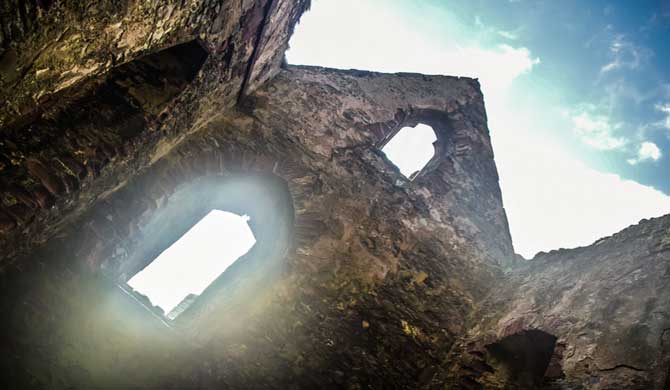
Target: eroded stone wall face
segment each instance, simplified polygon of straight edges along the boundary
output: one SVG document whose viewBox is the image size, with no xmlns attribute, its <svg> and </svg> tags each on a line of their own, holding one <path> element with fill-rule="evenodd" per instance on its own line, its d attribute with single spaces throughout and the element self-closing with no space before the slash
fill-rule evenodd
<svg viewBox="0 0 670 390">
<path fill-rule="evenodd" d="M 213 0 L 172 0 L 168 1 L 110 0 L 91 2 L 72 0 L 57 1 L 47 0 L 9 0 L 0 5 L 0 98 L 3 102 L 0 112 L 0 127 L 20 126 L 59 102 L 61 93 L 76 88 L 85 80 L 94 80 L 113 68 L 142 56 L 197 38 L 201 39 L 220 61 L 229 65 L 216 75 L 208 75 L 227 85 L 234 97 L 244 79 L 251 79 L 250 91 L 276 71 L 293 26 L 310 2 L 299 0 L 261 0 L 239 1 Z M 251 62 L 260 66 L 255 69 L 250 66 Z"/>
<path fill-rule="evenodd" d="M 27 253 L 35 244 L 42 243 L 82 212 L 99 197 L 122 186 L 136 173 L 159 159 L 215 113 L 235 105 L 243 94 L 252 92 L 264 80 L 277 73 L 281 62 L 276 50 L 285 48 L 294 25 L 310 2 L 301 0 L 262 0 L 252 1 L 195 0 L 191 1 L 106 1 L 93 3 L 74 1 L 11 1 L 2 5 L 2 39 L 0 43 L 0 143 L 0 269 L 21 253 Z"/>
<path fill-rule="evenodd" d="M 0 310 L 6 320 L 0 324 L 0 368 L 8 388 L 91 388 L 374 389 L 496 389 L 544 387 L 554 389 L 665 389 L 669 360 L 668 217 L 644 223 L 587 248 L 549 253 L 523 265 L 514 254 L 502 202 L 479 82 L 469 78 L 349 71 L 280 65 L 292 28 L 309 3 L 301 0 L 169 2 L 100 2 L 87 6 L 68 1 L 15 3 L 2 9 L 1 95 L 8 103 L 0 112 L 3 145 L 0 151 Z M 213 207 L 250 215 L 257 244 L 201 294 L 194 304 L 170 323 L 121 287 Z M 401 127 L 428 124 L 437 132 L 436 155 L 413 180 L 407 180 L 379 150 Z"/>
<path fill-rule="evenodd" d="M 36 381 L 32 371 L 69 372 L 71 363 L 79 372 L 58 380 L 79 385 L 118 385 L 90 356 L 92 348 L 100 348 L 105 357 L 133 354 L 156 362 L 155 370 L 146 370 L 147 377 L 122 375 L 132 368 L 120 363 L 109 369 L 125 378 L 181 388 L 192 386 L 244 388 L 398 388 L 429 387 L 457 338 L 466 331 L 465 320 L 501 273 L 501 265 L 512 252 L 499 194 L 478 82 L 466 78 L 395 75 L 289 67 L 234 109 L 215 103 L 188 138 L 143 171 L 89 207 L 70 225 L 20 263 L 28 265 L 45 264 L 45 270 L 32 266 L 27 274 L 48 279 L 47 288 L 57 288 L 62 273 L 48 271 L 65 267 L 85 284 L 101 278 L 109 283 L 99 294 L 122 298 L 123 294 L 113 283 L 122 283 L 149 262 L 157 251 L 147 243 L 159 242 L 151 225 L 168 226 L 159 231 L 166 247 L 207 210 L 198 208 L 211 195 L 203 188 L 198 195 L 182 196 L 184 187 L 248 176 L 268 177 L 285 183 L 290 200 L 276 202 L 277 209 L 290 211 L 291 219 L 282 219 L 280 233 L 257 235 L 261 243 L 240 261 L 251 264 L 238 281 L 228 271 L 173 323 L 176 331 L 161 328 L 161 321 L 146 313 L 154 336 L 132 347 L 120 342 L 105 351 L 105 340 L 82 332 L 82 340 L 63 340 L 72 345 L 68 362 L 61 359 L 62 342 L 49 338 L 25 338 L 11 346 L 21 357 L 6 364 L 31 367 L 15 380 Z M 420 121 L 433 125 L 440 139 L 437 157 L 415 181 L 406 180 L 378 149 L 380 144 L 402 126 Z M 89 320 L 104 317 L 110 322 L 99 326 L 123 338 L 127 330 L 122 311 L 97 309 L 83 304 L 72 311 Z M 71 295 L 54 294 L 47 308 L 39 300 L 40 294 L 29 295 L 27 313 L 77 305 L 81 291 L 74 289 Z M 42 347 L 54 365 L 35 369 L 25 360 L 34 349 Z M 483 215 L 467 206 L 474 195 L 491 208 Z M 500 224 L 501 231 L 484 239 L 485 224 Z M 248 202 L 257 203 L 266 192 L 249 191 Z M 64 319 L 58 317 L 48 322 L 57 329 Z M 163 345 L 153 349 L 157 336 Z M 272 266 L 263 266 L 274 256 Z"/>
<path fill-rule="evenodd" d="M 453 229 L 464 240 L 479 246 L 489 262 L 504 267 L 513 264 L 514 256 L 506 216 L 502 204 L 497 172 L 487 126 L 484 105 L 478 82 L 474 79 L 406 74 L 389 75 L 354 71 L 341 71 L 304 67 L 292 67 L 280 74 L 269 85 L 251 97 L 249 103 L 254 117 L 266 124 L 284 127 L 288 136 L 303 144 L 308 151 L 318 157 L 338 161 L 345 166 L 359 160 L 368 165 L 361 174 L 361 180 L 375 180 L 377 170 L 391 176 L 397 188 L 419 197 L 424 202 L 430 215 L 426 223 Z M 403 126 L 413 126 L 419 123 L 432 125 L 438 139 L 436 156 L 411 183 L 398 173 L 394 166 L 382 156 L 378 149 Z M 421 226 L 405 223 L 407 229 L 417 229 Z"/>
<path fill-rule="evenodd" d="M 496 292 L 483 301 L 473 317 L 474 321 L 466 337 L 453 352 L 455 364 L 450 373 L 461 380 L 477 382 L 484 388 L 525 388 L 509 378 L 508 369 L 513 359 L 492 357 L 490 349 L 508 336 L 521 335 L 530 330 L 540 330 L 556 337 L 553 357 L 546 360 L 547 372 L 538 379 L 549 389 L 667 389 L 670 361 L 670 276 L 670 215 L 641 222 L 610 237 L 604 238 L 587 247 L 542 253 L 500 281 Z M 534 351 L 536 358 L 542 351 Z"/>
</svg>

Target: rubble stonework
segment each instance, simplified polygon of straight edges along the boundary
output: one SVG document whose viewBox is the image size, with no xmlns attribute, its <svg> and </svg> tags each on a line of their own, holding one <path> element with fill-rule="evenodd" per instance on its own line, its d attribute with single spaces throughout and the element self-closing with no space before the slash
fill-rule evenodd
<svg viewBox="0 0 670 390">
<path fill-rule="evenodd" d="M 9 388 L 455 389 L 667 389 L 670 382 L 670 216 L 645 221 L 584 248 L 553 251 L 526 262 L 515 256 L 500 192 L 482 94 L 476 78 L 379 73 L 281 64 L 294 25 L 310 3 L 303 0 L 198 1 L 146 2 L 128 0 L 87 5 L 65 1 L 11 2 L 1 7 L 0 52 L 1 145 L 0 152 L 0 274 L 2 325 L 0 366 Z M 213 208 L 248 215 L 257 243 L 172 321 L 143 304 L 123 285 Z M 435 156 L 413 180 L 406 179 L 380 150 L 401 127 L 428 124 L 436 131 Z"/>
</svg>

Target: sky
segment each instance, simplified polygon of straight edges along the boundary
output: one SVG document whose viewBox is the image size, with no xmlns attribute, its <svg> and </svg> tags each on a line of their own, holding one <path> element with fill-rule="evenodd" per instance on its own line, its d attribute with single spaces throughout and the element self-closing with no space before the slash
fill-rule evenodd
<svg viewBox="0 0 670 390">
<path fill-rule="evenodd" d="M 161 307 L 166 315 L 190 293 L 198 295 L 231 265 L 236 260 L 250 250 L 256 240 L 248 224 L 249 217 L 218 210 L 212 210 L 144 269 L 129 280 L 128 285 L 148 297 L 154 305 Z"/>
<path fill-rule="evenodd" d="M 405 127 L 399 130 L 397 134 L 381 149 L 386 155 L 400 170 L 403 175 L 409 178 L 414 173 L 420 170 L 433 158 L 435 151 L 433 144 L 437 139 L 435 132 L 430 126 L 423 124 L 419 124 L 414 127 Z M 406 152 L 411 149 L 411 153 Z"/>
<path fill-rule="evenodd" d="M 670 213 L 670 20 L 670 0 L 603 1 L 599 0 L 313 0 L 311 10 L 300 19 L 286 56 L 289 63 L 386 72 L 411 72 L 476 77 L 482 86 L 504 202 L 516 251 L 528 259 L 540 251 L 589 245 L 601 237 L 608 236 L 640 220 Z M 417 153 L 409 147 L 404 151 L 410 156 Z"/>
</svg>

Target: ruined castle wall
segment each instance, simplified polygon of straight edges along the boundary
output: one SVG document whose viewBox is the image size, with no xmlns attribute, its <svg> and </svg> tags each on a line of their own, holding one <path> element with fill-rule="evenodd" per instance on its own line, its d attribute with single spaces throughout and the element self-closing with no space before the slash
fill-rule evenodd
<svg viewBox="0 0 670 390">
<path fill-rule="evenodd" d="M 289 136 L 304 145 L 308 152 L 324 158 L 337 159 L 341 157 L 366 160 L 377 169 L 392 175 L 397 185 L 426 200 L 432 218 L 441 226 L 457 230 L 458 235 L 480 246 L 490 262 L 504 267 L 512 264 L 514 256 L 506 217 L 501 199 L 498 177 L 487 127 L 483 98 L 476 80 L 468 78 L 406 74 L 395 75 L 355 71 L 341 71 L 307 67 L 290 67 L 251 98 L 252 115 L 264 123 L 274 127 L 281 123 Z M 432 125 L 438 139 L 435 157 L 413 181 L 407 181 L 378 151 L 401 127 L 414 126 L 418 123 Z"/>
<path fill-rule="evenodd" d="M 278 72 L 280 63 L 275 50 L 286 46 L 293 27 L 309 2 L 299 1 L 198 1 L 162 2 L 124 1 L 103 2 L 87 5 L 74 1 L 46 2 L 9 2 L 1 13 L 4 32 L 0 57 L 0 98 L 3 102 L 0 117 L 0 268 L 54 235 L 96 200 L 123 186 L 130 177 L 155 162 L 211 116 L 236 104 L 240 96 L 257 88 L 259 82 Z"/>
<path fill-rule="evenodd" d="M 620 389 L 667 389 L 670 378 L 670 216 L 644 221 L 586 247 L 539 254 L 525 265 L 502 279 L 473 316 L 475 321 L 454 356 L 460 355 L 461 364 L 452 368 L 462 380 L 467 376 L 489 388 L 515 388 L 506 372 L 512 359 L 492 357 L 491 348 L 507 337 L 524 334 L 530 330 L 544 331 L 556 339 L 549 366 L 539 374 L 549 388 Z M 536 358 L 543 352 L 537 349 L 532 356 Z"/>
<path fill-rule="evenodd" d="M 310 2 L 299 0 L 264 0 L 242 1 L 209 0 L 167 1 L 111 0 L 92 3 L 83 1 L 9 0 L 0 5 L 0 99 L 4 103 L 0 109 L 0 128 L 13 127 L 28 123 L 52 106 L 60 103 L 62 93 L 74 89 L 80 89 L 82 82 L 95 80 L 113 68 L 148 54 L 197 38 L 201 40 L 214 55 L 219 63 L 227 65 L 227 69 L 210 76 L 227 85 L 224 94 L 231 93 L 236 97 L 243 82 L 253 74 L 252 80 L 264 81 L 276 70 L 283 51 L 278 53 L 277 48 L 285 48 L 294 25 Z M 260 69 L 254 69 L 251 62 L 258 63 Z"/>
<path fill-rule="evenodd" d="M 480 90 L 475 80 L 421 75 L 393 75 L 290 67 L 241 103 L 238 110 L 210 108 L 190 136 L 120 188 L 99 199 L 37 251 L 14 264 L 26 264 L 25 274 L 45 278 L 46 287 L 40 294 L 14 287 L 13 299 L 32 302 L 14 313 L 17 318 L 37 311 L 45 314 L 75 304 L 86 290 L 74 287 L 68 295 L 50 293 L 48 288 L 58 288 L 59 269 L 68 269 L 87 286 L 101 278 L 99 297 L 119 295 L 118 287 L 151 260 L 151 254 L 170 244 L 204 212 L 207 197 L 182 194 L 210 192 L 200 183 L 233 180 L 237 177 L 257 177 L 264 182 L 278 181 L 285 190 L 250 190 L 247 201 L 255 205 L 263 196 L 280 212 L 277 217 L 260 215 L 250 223 L 262 240 L 237 267 L 238 274 L 226 272 L 173 324 L 174 332 L 152 327 L 153 336 L 140 343 L 115 343 L 113 350 L 105 350 L 98 334 L 81 333 L 81 339 L 24 338 L 12 346 L 10 365 L 28 368 L 30 352 L 41 347 L 55 364 L 22 373 L 16 380 L 43 383 L 40 374 L 57 371 L 63 384 L 119 386 L 87 359 L 99 348 L 104 363 L 111 353 L 124 359 L 134 354 L 157 365 L 144 373 L 150 383 L 246 388 L 385 388 L 440 387 L 433 379 L 457 338 L 467 330 L 465 320 L 502 272 L 497 255 L 512 253 L 507 229 L 482 241 L 483 219 L 469 207 L 467 188 L 489 204 L 488 223 L 504 223 Z M 402 125 L 425 121 L 439 133 L 438 154 L 427 170 L 413 181 L 406 180 L 377 148 Z M 131 337 L 114 325 L 125 321 L 122 310 L 100 315 L 99 309 L 79 305 L 81 317 L 110 318 L 108 326 L 98 323 L 101 330 L 114 330 L 115 337 Z M 64 342 L 73 344 L 70 363 L 81 375 L 72 375 L 60 357 Z M 121 378 L 143 379 L 123 374 L 132 368 L 117 364 L 111 368 Z M 49 324 L 59 328 L 64 320 L 55 315 Z M 220 203 L 245 212 L 243 203 Z M 41 294 L 52 296 L 48 305 L 39 303 Z M 8 280 L 22 274 L 13 270 L 6 273 Z M 157 379 L 152 372 L 172 372 Z M 280 228 L 263 233 L 264 225 Z M 4 334 L 18 334 L 11 325 Z M 386 97 L 377 92 L 397 90 Z M 474 171 L 468 178 L 464 167 Z"/>
<path fill-rule="evenodd" d="M 298 0 L 166 2 L 10 2 L 0 7 L 0 98 L 7 102 L 0 110 L 0 276 L 1 348 L 0 367 L 10 388 L 74 388 L 395 389 L 446 388 L 663 389 L 668 387 L 668 225 L 668 217 L 647 221 L 586 248 L 550 252 L 522 264 L 514 254 L 501 197 L 481 91 L 476 79 L 412 74 L 390 74 L 280 65 L 293 27 L 310 2 Z M 215 281 L 177 320 L 168 324 L 156 309 L 124 289 L 125 282 L 214 207 L 248 215 L 258 244 Z M 410 181 L 379 151 L 401 127 L 428 124 L 436 131 L 435 157 Z"/>
</svg>

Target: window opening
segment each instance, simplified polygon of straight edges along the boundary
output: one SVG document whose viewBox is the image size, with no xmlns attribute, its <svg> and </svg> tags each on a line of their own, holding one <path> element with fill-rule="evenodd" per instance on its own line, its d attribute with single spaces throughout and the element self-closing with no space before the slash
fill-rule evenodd
<svg viewBox="0 0 670 390">
<path fill-rule="evenodd" d="M 174 319 L 188 308 L 207 287 L 238 259 L 249 251 L 256 241 L 248 223 L 249 217 L 218 210 L 212 210 L 146 267 L 128 281 L 128 285 L 150 300 L 152 304 L 161 308 L 168 318 Z"/>
<path fill-rule="evenodd" d="M 411 180 L 423 169 L 434 156 L 435 152 L 434 143 L 437 139 L 435 132 L 430 126 L 423 124 L 419 124 L 414 127 L 405 127 L 399 130 L 396 134 L 382 149 L 388 158 L 400 171 L 405 176 Z"/>
</svg>

